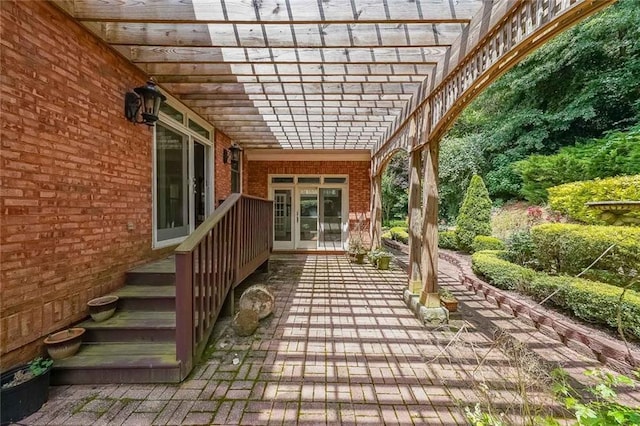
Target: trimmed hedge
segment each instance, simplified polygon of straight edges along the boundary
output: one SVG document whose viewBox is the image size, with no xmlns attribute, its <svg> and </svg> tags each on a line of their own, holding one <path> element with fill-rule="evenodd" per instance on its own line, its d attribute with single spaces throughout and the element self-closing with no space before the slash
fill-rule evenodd
<svg viewBox="0 0 640 426">
<path fill-rule="evenodd" d="M 486 250 L 505 250 L 505 243 L 501 240 L 495 237 L 489 236 L 485 236 L 479 235 L 474 238 L 472 246 L 474 252 Z"/>
<path fill-rule="evenodd" d="M 408 244 L 409 236 L 408 231 L 406 227 L 395 227 L 390 229 L 390 231 L 392 239 L 401 242 L 405 244 Z"/>
<path fill-rule="evenodd" d="M 458 250 L 455 231 L 439 231 L 438 236 L 438 247 L 445 249 L 454 250 Z"/>
<path fill-rule="evenodd" d="M 555 274 L 577 275 L 590 265 L 613 244 L 617 245 L 600 259 L 584 277 L 595 278 L 614 285 L 626 285 L 630 283 L 640 268 L 640 228 L 636 227 L 589 226 L 568 224 L 543 224 L 531 228 L 531 236 L 537 249 L 534 254 L 539 268 L 544 271 Z"/>
<path fill-rule="evenodd" d="M 599 216 L 599 210 L 587 207 L 585 203 L 593 201 L 616 201 L 620 200 L 635 201 L 640 201 L 640 175 L 620 177 L 577 182 L 556 186 L 548 189 L 550 207 L 569 216 L 575 220 L 590 224 L 606 224 Z M 640 219 L 640 211 L 628 213 L 629 217 Z"/>
<path fill-rule="evenodd" d="M 536 272 L 530 269 L 512 263 L 499 257 L 504 254 L 502 251 L 492 250 L 485 251 L 480 251 L 472 255 L 472 270 L 478 275 L 485 278 L 497 287 L 506 290 L 522 289 L 535 278 Z"/>
<path fill-rule="evenodd" d="M 404 228 L 408 227 L 408 223 L 407 220 L 391 220 L 384 224 L 388 227 L 390 228 L 399 227 L 404 227 Z"/>
<path fill-rule="evenodd" d="M 554 292 L 559 291 L 548 301 L 560 308 L 568 310 L 577 317 L 590 322 L 606 325 L 617 331 L 617 308 L 623 290 L 619 287 L 592 281 L 564 276 L 550 276 L 506 261 L 500 258 L 501 251 L 481 251 L 472 256 L 473 270 L 484 277 L 497 287 L 505 289 L 518 289 L 540 301 Z M 622 302 L 621 317 L 624 331 L 640 340 L 640 293 L 628 289 Z"/>
</svg>

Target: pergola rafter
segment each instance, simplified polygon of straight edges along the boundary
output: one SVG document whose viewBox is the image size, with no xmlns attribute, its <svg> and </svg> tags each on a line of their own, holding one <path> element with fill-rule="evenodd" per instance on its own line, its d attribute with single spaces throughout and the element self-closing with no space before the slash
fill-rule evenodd
<svg viewBox="0 0 640 426">
<path fill-rule="evenodd" d="M 494 0 L 418 0 L 414 1 L 344 0 L 305 1 L 294 0 L 106 0 L 99 2 L 88 0 L 55 0 L 57 4 L 128 59 L 157 80 L 160 85 L 246 148 L 264 146 L 288 148 L 295 142 L 314 150 L 316 140 L 321 140 L 320 149 L 328 143 L 371 149 L 400 114 L 421 86 L 425 85 L 480 8 Z M 349 140 L 338 139 L 335 133 L 322 131 L 323 127 L 338 124 L 357 127 L 366 120 L 369 129 L 366 140 L 358 137 L 360 130 L 345 135 Z M 259 134 L 237 131 L 237 127 L 254 127 L 262 129 Z M 313 132 L 323 139 L 304 139 Z M 305 128 L 308 123 L 314 124 L 312 131 Z"/>
</svg>

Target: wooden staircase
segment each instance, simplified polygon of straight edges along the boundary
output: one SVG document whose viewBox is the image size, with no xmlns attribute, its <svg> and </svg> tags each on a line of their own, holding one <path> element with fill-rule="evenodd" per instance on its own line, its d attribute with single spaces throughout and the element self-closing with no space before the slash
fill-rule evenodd
<svg viewBox="0 0 640 426">
<path fill-rule="evenodd" d="M 90 319 L 78 325 L 86 330 L 80 351 L 73 357 L 55 362 L 51 378 L 53 384 L 143 383 L 176 383 L 180 381 L 180 363 L 176 358 L 176 320 L 175 299 L 176 295 L 174 258 L 170 257 L 135 269 L 127 273 L 125 286 L 112 294 L 119 295 L 118 308 L 114 316 L 104 322 L 98 323 Z"/>
<path fill-rule="evenodd" d="M 218 317 L 224 305 L 233 307 L 233 289 L 260 266 L 267 264 L 272 248 L 272 201 L 233 193 L 176 249 L 173 256 L 133 269 L 126 274 L 126 285 L 114 293 L 119 296 L 118 308 L 114 316 L 99 324 L 90 319 L 78 325 L 86 329 L 82 346 L 75 356 L 54 362 L 51 375 L 51 384 L 153 383 L 177 383 L 186 378 L 202 354 Z"/>
</svg>

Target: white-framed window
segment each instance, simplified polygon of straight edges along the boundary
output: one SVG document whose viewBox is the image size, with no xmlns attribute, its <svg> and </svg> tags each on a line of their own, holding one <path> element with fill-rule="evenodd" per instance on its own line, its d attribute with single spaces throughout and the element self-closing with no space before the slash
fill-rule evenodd
<svg viewBox="0 0 640 426">
<path fill-rule="evenodd" d="M 153 215 L 153 248 L 159 248 L 181 243 L 213 210 L 214 166 L 214 127 L 171 96 L 167 95 L 167 101 L 162 105 L 154 131 L 152 157 L 153 179 L 152 183 Z"/>
</svg>

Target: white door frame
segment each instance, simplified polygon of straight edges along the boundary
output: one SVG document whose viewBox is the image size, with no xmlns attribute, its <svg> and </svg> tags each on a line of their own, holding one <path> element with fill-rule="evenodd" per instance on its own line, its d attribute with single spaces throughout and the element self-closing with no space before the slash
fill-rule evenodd
<svg viewBox="0 0 640 426">
<path fill-rule="evenodd" d="M 306 175 L 298 175 L 268 174 L 268 189 L 269 199 L 274 200 L 275 189 L 292 190 L 292 210 L 290 215 L 292 222 L 292 240 L 287 242 L 279 241 L 273 241 L 275 250 L 336 250 L 336 246 L 327 247 L 320 239 L 321 226 L 320 219 L 320 188 L 336 188 L 342 190 L 342 225 L 341 248 L 345 251 L 348 245 L 349 227 L 349 188 L 347 175 L 322 174 Z M 318 211 L 317 212 L 318 222 L 317 226 L 318 234 L 318 238 L 313 242 L 300 241 L 300 194 L 302 189 L 313 189 L 317 190 Z M 298 183 L 298 177 L 320 177 L 320 183 Z M 277 178 L 292 177 L 294 182 L 282 183 L 271 183 L 274 177 Z M 325 183 L 324 178 L 345 178 L 344 183 Z"/>
</svg>

